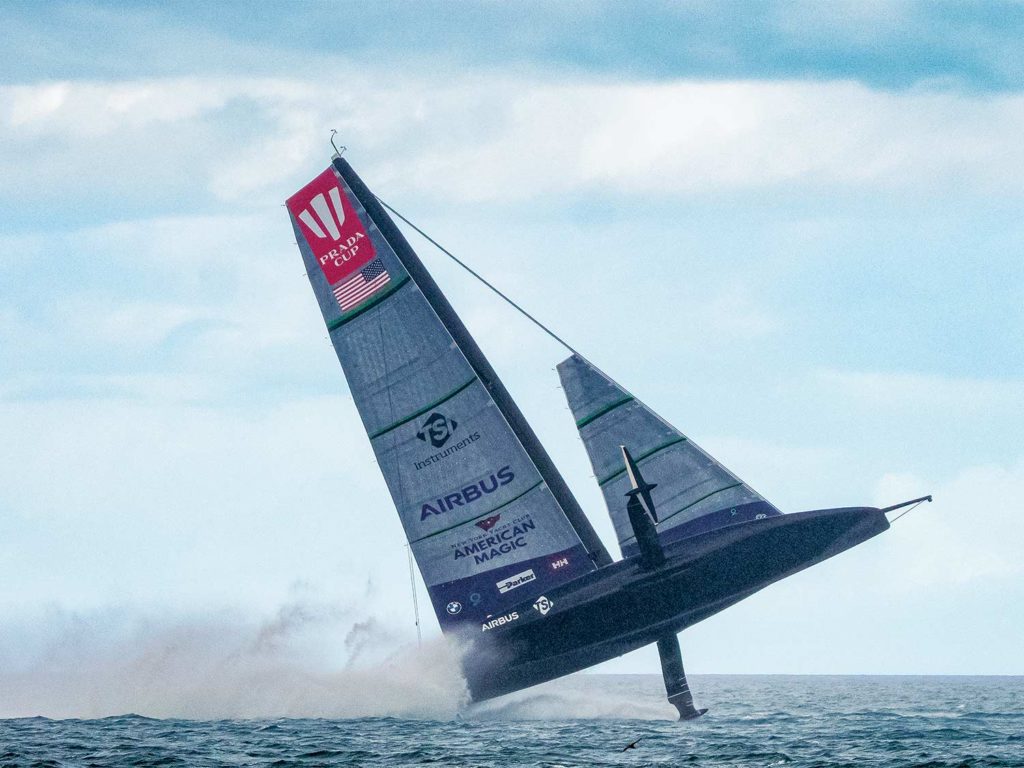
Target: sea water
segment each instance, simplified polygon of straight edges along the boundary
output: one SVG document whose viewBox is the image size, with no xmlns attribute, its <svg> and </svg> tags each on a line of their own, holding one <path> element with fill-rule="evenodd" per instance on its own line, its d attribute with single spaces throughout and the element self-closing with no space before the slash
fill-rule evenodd
<svg viewBox="0 0 1024 768">
<path fill-rule="evenodd" d="M 133 713 L 96 719 L 49 719 L 42 717 L 0 720 L 0 765 L 5 766 L 563 766 L 928 766 L 1024 766 L 1024 677 L 691 676 L 698 704 L 711 710 L 696 722 L 676 723 L 673 709 L 665 703 L 659 675 L 616 676 L 583 674 L 451 713 L 443 706 L 436 717 L 364 717 L 348 719 L 153 719 Z"/>
</svg>

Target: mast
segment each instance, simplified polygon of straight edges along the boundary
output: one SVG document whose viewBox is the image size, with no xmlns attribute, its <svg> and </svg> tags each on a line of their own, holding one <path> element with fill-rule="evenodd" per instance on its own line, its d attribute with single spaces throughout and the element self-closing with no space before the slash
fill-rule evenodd
<svg viewBox="0 0 1024 768">
<path fill-rule="evenodd" d="M 376 224 L 413 280 L 417 284 L 428 303 L 461 350 L 476 375 L 483 384 L 512 430 L 536 466 L 542 478 L 580 538 L 590 557 L 599 568 L 612 563 L 610 555 L 531 427 L 494 370 L 446 298 L 393 221 L 348 162 L 339 156 L 333 159 L 334 166 Z"/>
</svg>

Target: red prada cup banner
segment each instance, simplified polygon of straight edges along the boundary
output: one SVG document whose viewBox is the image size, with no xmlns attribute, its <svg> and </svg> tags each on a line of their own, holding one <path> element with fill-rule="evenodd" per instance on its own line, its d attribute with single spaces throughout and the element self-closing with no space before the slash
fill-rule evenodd
<svg viewBox="0 0 1024 768">
<path fill-rule="evenodd" d="M 367 234 L 350 201 L 342 189 L 338 178 L 333 168 L 330 167 L 285 202 L 289 210 L 300 223 L 301 229 L 329 284 L 333 286 L 375 258 L 375 251 Z"/>
</svg>

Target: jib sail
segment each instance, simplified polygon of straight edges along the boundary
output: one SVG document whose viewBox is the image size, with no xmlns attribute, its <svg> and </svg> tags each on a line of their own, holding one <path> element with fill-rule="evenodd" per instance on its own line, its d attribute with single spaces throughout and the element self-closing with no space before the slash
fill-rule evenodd
<svg viewBox="0 0 1024 768">
<path fill-rule="evenodd" d="M 338 157 L 334 164 L 286 202 L 310 280 L 357 407 L 443 629 L 500 616 L 510 606 L 608 562 L 609 557 L 530 428 L 466 330 L 390 218 L 347 163 Z"/>
<path fill-rule="evenodd" d="M 652 494 L 659 516 L 659 537 L 663 545 L 710 530 L 745 521 L 782 514 L 779 510 L 661 417 L 579 356 L 574 355 L 557 365 L 562 385 L 598 482 L 603 492 L 623 555 L 627 557 L 637 554 L 638 550 L 626 510 L 626 493 L 631 489 L 619 446 L 626 445 L 648 482 L 658 484 Z"/>
</svg>

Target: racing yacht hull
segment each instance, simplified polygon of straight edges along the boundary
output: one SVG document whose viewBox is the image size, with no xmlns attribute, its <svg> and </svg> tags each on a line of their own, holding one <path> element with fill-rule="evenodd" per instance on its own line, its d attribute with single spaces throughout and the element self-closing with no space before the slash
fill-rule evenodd
<svg viewBox="0 0 1024 768">
<path fill-rule="evenodd" d="M 783 578 L 829 558 L 886 530 L 890 526 L 882 510 L 862 507 L 810 511 L 746 522 L 690 537 L 665 548 L 665 563 L 654 569 L 644 569 L 640 557 L 632 557 L 560 586 L 536 601 L 523 603 L 504 615 L 505 622 L 483 630 L 496 619 L 483 623 L 463 666 L 473 699 L 482 700 L 534 685 L 589 667 L 660 640 L 663 636 L 679 632 Z"/>
</svg>

